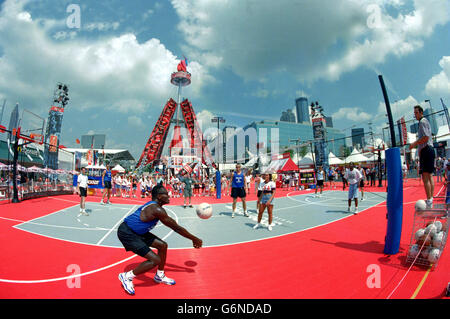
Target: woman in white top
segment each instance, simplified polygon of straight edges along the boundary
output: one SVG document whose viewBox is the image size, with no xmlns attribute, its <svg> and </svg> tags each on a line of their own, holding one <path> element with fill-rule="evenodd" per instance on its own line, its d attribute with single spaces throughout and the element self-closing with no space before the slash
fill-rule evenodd
<svg viewBox="0 0 450 319">
<path fill-rule="evenodd" d="M 273 200 L 275 196 L 276 185 L 272 178 L 271 174 L 264 174 L 264 182 L 260 184 L 261 190 L 259 207 L 258 218 L 257 224 L 252 228 L 257 229 L 261 224 L 262 216 L 264 211 L 267 207 L 269 217 L 268 220 L 268 230 L 270 231 L 272 230 L 272 226 L 273 214 L 272 216 L 273 208 Z"/>
<path fill-rule="evenodd" d="M 251 179 L 252 177 L 250 172 L 248 172 L 246 176 L 245 174 L 245 183 L 246 193 L 249 194 L 250 192 Z"/>
<path fill-rule="evenodd" d="M 221 179 L 221 191 L 223 195 L 228 195 L 228 180 L 226 176 L 227 175 L 223 175 Z"/>
<path fill-rule="evenodd" d="M 77 184 L 78 192 L 80 196 L 80 213 L 84 215 L 88 215 L 88 214 L 85 210 L 85 201 L 87 196 L 88 182 L 88 176 L 86 175 L 86 171 L 84 167 L 81 169 L 81 173 L 77 178 Z"/>
<path fill-rule="evenodd" d="M 117 174 L 114 180 L 114 181 L 116 188 L 116 196 L 121 196 L 122 194 L 122 180 L 119 174 Z"/>
</svg>

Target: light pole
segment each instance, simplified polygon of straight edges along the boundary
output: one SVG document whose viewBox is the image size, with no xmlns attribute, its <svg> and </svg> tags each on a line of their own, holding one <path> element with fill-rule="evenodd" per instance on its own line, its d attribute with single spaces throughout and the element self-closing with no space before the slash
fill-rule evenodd
<svg viewBox="0 0 450 319">
<path fill-rule="evenodd" d="M 219 167 L 220 160 L 219 155 L 220 142 L 219 138 L 220 134 L 220 123 L 225 123 L 225 119 L 222 117 L 221 117 L 215 116 L 217 117 L 213 117 L 211 120 L 212 123 L 217 123 L 217 138 L 216 136 L 217 141 L 217 145 L 216 149 L 217 159 L 218 160 L 217 165 L 218 170 L 220 170 Z"/>
</svg>

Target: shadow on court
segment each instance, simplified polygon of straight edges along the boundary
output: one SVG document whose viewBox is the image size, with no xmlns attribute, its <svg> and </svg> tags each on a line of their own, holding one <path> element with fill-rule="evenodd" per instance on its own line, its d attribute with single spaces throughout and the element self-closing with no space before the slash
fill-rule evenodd
<svg viewBox="0 0 450 319">
<path fill-rule="evenodd" d="M 365 252 L 370 253 L 374 253 L 378 254 L 383 253 L 384 248 L 384 244 L 377 241 L 370 241 L 365 243 L 361 243 L 337 242 L 329 242 L 321 240 L 313 239 L 310 240 L 320 243 L 322 243 L 336 246 L 336 247 Z"/>
</svg>

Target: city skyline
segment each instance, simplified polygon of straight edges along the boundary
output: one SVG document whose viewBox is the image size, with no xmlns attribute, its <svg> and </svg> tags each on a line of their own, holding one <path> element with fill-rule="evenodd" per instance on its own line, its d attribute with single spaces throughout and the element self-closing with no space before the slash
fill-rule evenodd
<svg viewBox="0 0 450 319">
<path fill-rule="evenodd" d="M 338 5 L 330 7 L 326 1 L 255 1 L 201 2 L 184 0 L 160 1 L 84 1 L 78 4 L 71 1 L 49 1 L 0 0 L 0 102 L 7 101 L 1 124 L 5 125 L 15 104 L 47 119 L 55 83 L 60 82 L 68 84 L 70 100 L 66 108 L 62 125 L 61 143 L 68 147 L 77 147 L 76 140 L 87 134 L 106 134 L 108 148 L 127 149 L 138 159 L 167 99 L 176 97 L 176 87 L 170 84 L 170 75 L 180 60 L 186 57 L 193 84 L 182 91 L 182 96 L 189 99 L 205 128 L 215 126 L 209 121 L 216 115 L 226 119 L 225 125 L 244 127 L 255 121 L 279 119 L 283 111 L 296 108 L 296 99 L 303 96 L 324 106 L 324 115 L 333 119 L 333 127 L 348 133 L 351 126 L 355 124 L 367 131 L 371 122 L 375 133 L 380 137 L 387 121 L 385 106 L 377 76 L 384 75 L 395 123 L 401 117 L 411 121 L 415 103 L 441 111 L 440 97 L 448 104 L 450 97 L 450 45 L 447 41 L 450 17 L 449 1 L 369 0 L 360 1 L 340 0 Z"/>
</svg>

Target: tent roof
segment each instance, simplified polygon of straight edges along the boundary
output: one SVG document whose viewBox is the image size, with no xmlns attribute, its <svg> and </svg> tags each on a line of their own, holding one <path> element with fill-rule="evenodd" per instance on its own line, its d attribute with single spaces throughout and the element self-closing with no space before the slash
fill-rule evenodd
<svg viewBox="0 0 450 319">
<path fill-rule="evenodd" d="M 309 165 L 314 164 L 312 153 L 310 153 L 312 152 L 308 153 L 299 161 L 299 165 L 301 166 L 305 165 Z"/>
<path fill-rule="evenodd" d="M 355 148 L 352 152 L 345 160 L 346 163 L 354 162 L 356 163 L 361 162 L 365 162 L 370 160 L 362 154 Z"/>
<path fill-rule="evenodd" d="M 329 165 L 333 165 L 344 164 L 344 161 L 335 156 L 332 152 L 330 152 L 328 157 Z"/>
<path fill-rule="evenodd" d="M 128 150 L 124 149 L 86 149 L 78 148 L 80 149 L 74 148 L 66 148 L 63 150 L 73 153 L 77 152 L 82 153 L 86 153 L 91 150 L 96 151 L 100 154 L 104 154 L 103 153 L 114 160 L 135 160 L 134 158 Z"/>
<path fill-rule="evenodd" d="M 126 170 L 120 165 L 118 164 L 112 168 L 111 171 L 118 171 L 122 172 Z"/>
<path fill-rule="evenodd" d="M 266 173 L 279 173 L 291 171 L 298 171 L 299 169 L 297 165 L 293 162 L 291 158 L 284 158 L 286 159 L 281 159 L 272 161 L 268 167 L 265 170 Z"/>
</svg>

